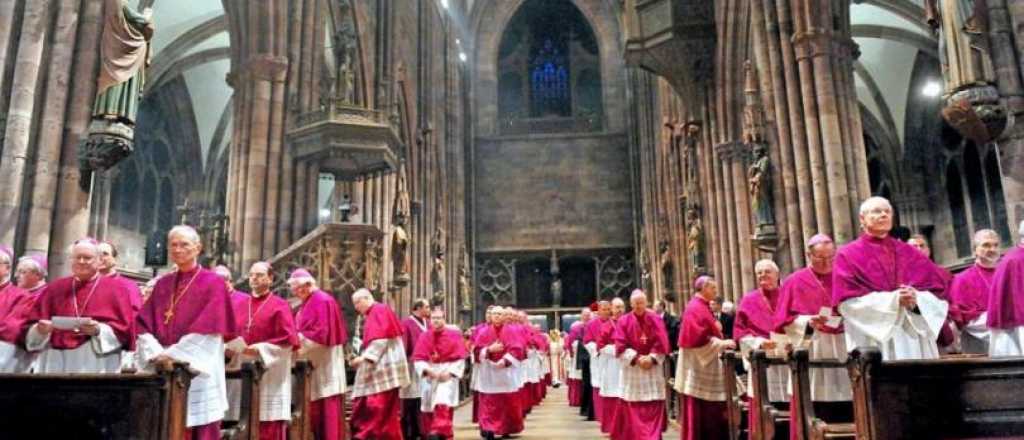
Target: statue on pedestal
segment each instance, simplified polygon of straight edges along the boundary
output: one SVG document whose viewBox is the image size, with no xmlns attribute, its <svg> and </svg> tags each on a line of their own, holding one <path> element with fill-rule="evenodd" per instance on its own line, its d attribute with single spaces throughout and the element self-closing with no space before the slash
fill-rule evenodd
<svg viewBox="0 0 1024 440">
<path fill-rule="evenodd" d="M 773 200 L 770 160 L 767 153 L 767 144 L 755 144 L 754 149 L 754 160 L 748 169 L 749 194 L 750 194 L 755 225 L 759 227 L 766 225 L 774 225 Z"/>
<path fill-rule="evenodd" d="M 87 178 L 94 171 L 108 169 L 130 155 L 133 150 L 135 120 L 145 79 L 145 72 L 150 60 L 150 41 L 155 30 L 152 18 L 152 8 L 147 8 L 140 13 L 131 8 L 127 0 L 105 0 L 105 16 L 100 48 L 100 65 L 95 99 L 88 136 L 79 147 L 79 166 L 83 175 L 80 183 L 86 191 L 91 179 Z"/>
<path fill-rule="evenodd" d="M 701 273 L 704 271 L 705 249 L 704 235 L 702 221 L 699 210 L 696 205 L 691 205 L 687 210 L 686 217 L 688 225 L 686 241 L 690 262 L 690 269 L 693 274 Z"/>
<path fill-rule="evenodd" d="M 472 281 L 469 274 L 470 268 L 470 263 L 468 251 L 466 249 L 465 244 L 462 247 L 462 261 L 458 271 L 458 289 L 460 297 L 461 307 L 462 311 L 468 311 L 472 309 Z"/>
<path fill-rule="evenodd" d="M 432 293 L 436 296 L 443 296 L 445 293 L 445 278 L 446 274 L 444 256 L 445 258 L 445 246 L 444 242 L 445 238 L 444 230 L 440 227 L 437 227 L 433 238 L 432 247 L 432 253 L 434 257 L 431 276 L 431 287 Z"/>
<path fill-rule="evenodd" d="M 988 8 L 986 0 L 925 0 L 926 21 L 938 33 L 940 62 L 944 79 L 946 106 L 941 112 L 945 120 L 965 137 L 980 145 L 991 141 L 998 137 L 1006 127 L 1007 119 L 1005 106 L 1000 103 L 988 32 Z"/>
<path fill-rule="evenodd" d="M 403 287 L 408 284 L 411 278 L 409 273 L 410 269 L 408 250 L 410 238 L 405 228 L 409 211 L 409 197 L 405 187 L 404 170 L 400 170 L 398 174 L 397 191 L 393 207 L 394 221 L 391 237 L 391 249 L 393 284 L 398 287 Z"/>
</svg>

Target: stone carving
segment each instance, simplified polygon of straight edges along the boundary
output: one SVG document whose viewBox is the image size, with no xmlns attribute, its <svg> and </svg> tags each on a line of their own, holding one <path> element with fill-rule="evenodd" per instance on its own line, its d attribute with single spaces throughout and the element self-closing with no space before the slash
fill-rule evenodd
<svg viewBox="0 0 1024 440">
<path fill-rule="evenodd" d="M 755 225 L 759 226 L 766 225 L 774 225 L 774 218 L 772 202 L 771 164 L 767 152 L 767 145 L 757 143 L 754 147 L 754 161 L 748 169 L 749 192 L 751 197 L 752 209 L 755 215 Z"/>
<path fill-rule="evenodd" d="M 441 227 L 437 227 L 435 231 L 432 243 L 433 264 L 431 276 L 431 287 L 434 295 L 444 295 L 445 291 L 445 278 L 446 274 L 445 267 L 445 235 L 444 231 Z"/>
<path fill-rule="evenodd" d="M 745 99 L 745 104 L 743 118 L 743 136 L 744 142 L 748 144 L 765 143 L 765 130 L 766 122 L 762 104 L 760 98 L 757 70 L 748 59 L 745 63 L 745 85 L 744 89 Z"/>
<path fill-rule="evenodd" d="M 944 78 L 946 106 L 942 111 L 943 118 L 962 135 L 978 144 L 990 142 L 1001 134 L 1007 123 L 1006 108 L 999 101 L 999 93 L 995 86 L 996 78 L 988 36 L 988 9 L 986 0 L 925 0 L 926 21 L 938 33 L 940 61 Z"/>
<path fill-rule="evenodd" d="M 410 238 L 405 228 L 408 217 L 410 204 L 405 182 L 405 173 L 402 169 L 398 174 L 397 191 L 393 207 L 394 221 L 391 240 L 391 249 L 393 284 L 398 287 L 403 287 L 409 283 L 410 279 L 409 271 L 410 265 L 408 250 L 410 242 Z"/>
<path fill-rule="evenodd" d="M 469 275 L 470 267 L 470 263 L 469 254 L 464 243 L 461 250 L 463 256 L 460 265 L 458 272 L 458 290 L 460 298 L 461 309 L 464 311 L 468 311 L 472 309 L 472 282 Z"/>
<path fill-rule="evenodd" d="M 354 27 L 350 19 L 345 19 L 333 36 L 333 47 L 335 58 L 338 64 L 338 76 L 336 80 L 336 89 L 335 96 L 342 104 L 354 104 L 355 90 L 356 53 L 357 37 Z"/>
<path fill-rule="evenodd" d="M 94 103 L 88 136 L 78 145 L 79 168 L 82 174 L 80 185 L 86 192 L 91 184 L 91 172 L 110 168 L 131 154 L 134 148 L 134 130 L 139 101 L 145 81 L 145 71 L 150 59 L 149 43 L 155 30 L 152 18 L 152 8 L 147 8 L 140 13 L 131 8 L 127 0 L 105 0 L 104 26 L 100 48 L 100 67 L 97 82 L 97 95 Z"/>
<path fill-rule="evenodd" d="M 562 298 L 562 283 L 560 277 L 560 270 L 559 266 L 557 253 L 553 248 L 550 259 L 551 263 L 550 272 L 553 278 L 551 285 L 552 301 L 552 306 L 556 307 L 560 306 Z"/>
<path fill-rule="evenodd" d="M 705 242 L 704 231 L 699 207 L 695 205 L 691 205 L 687 210 L 686 218 L 688 226 L 687 235 L 687 252 L 689 257 L 691 274 L 699 274 L 704 272 L 705 258 Z"/>
</svg>

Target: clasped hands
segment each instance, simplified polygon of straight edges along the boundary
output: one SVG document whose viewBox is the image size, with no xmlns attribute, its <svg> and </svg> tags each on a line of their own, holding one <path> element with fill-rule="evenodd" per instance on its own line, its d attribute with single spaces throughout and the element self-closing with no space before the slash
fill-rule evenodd
<svg viewBox="0 0 1024 440">
<path fill-rule="evenodd" d="M 76 333 L 80 333 L 89 336 L 95 336 L 100 333 L 99 322 L 90 319 L 87 323 L 83 324 L 76 329 Z M 39 320 L 36 324 L 36 331 L 45 336 L 49 334 L 54 330 L 52 321 L 48 320 Z"/>
<path fill-rule="evenodd" d="M 900 306 L 905 308 L 912 309 L 917 306 L 916 295 L 916 289 L 906 285 L 902 285 L 897 291 L 899 298 Z"/>
<path fill-rule="evenodd" d="M 451 380 L 452 376 L 450 373 L 445 371 L 437 372 L 431 369 L 427 369 L 424 373 L 428 378 L 440 381 L 441 382 L 445 382 Z"/>
<path fill-rule="evenodd" d="M 648 370 L 653 367 L 656 363 L 654 357 L 651 355 L 641 355 L 636 358 L 635 362 L 637 366 L 644 370 Z"/>
<path fill-rule="evenodd" d="M 495 342 L 488 346 L 488 352 L 491 353 L 498 353 L 504 350 L 505 349 L 504 345 L 500 342 Z"/>
</svg>

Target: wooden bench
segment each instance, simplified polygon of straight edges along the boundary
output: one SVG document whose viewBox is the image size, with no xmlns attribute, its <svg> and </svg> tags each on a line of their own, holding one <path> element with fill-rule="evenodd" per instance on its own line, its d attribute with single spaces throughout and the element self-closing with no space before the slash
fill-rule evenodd
<svg viewBox="0 0 1024 440">
<path fill-rule="evenodd" d="M 787 358 L 780 358 L 768 357 L 764 350 L 753 350 L 750 354 L 750 381 L 752 392 L 749 411 L 757 411 L 758 426 L 751 426 L 749 430 L 750 434 L 748 438 L 752 440 L 762 440 L 785 439 L 789 436 L 781 435 L 789 429 L 790 414 L 788 410 L 788 404 L 777 406 L 769 401 L 768 372 L 770 366 L 787 365 Z"/>
<path fill-rule="evenodd" d="M 3 421 L 0 430 L 3 438 L 19 439 L 24 438 L 42 439 L 71 438 L 79 440 L 106 439 L 137 439 L 178 440 L 182 438 L 186 429 L 187 395 L 191 380 L 197 374 L 187 368 L 187 364 L 167 361 L 157 365 L 155 373 L 131 374 L 0 374 L 0 413 Z"/>
<path fill-rule="evenodd" d="M 291 370 L 292 378 L 292 417 L 288 432 L 288 440 L 312 440 L 313 436 L 309 413 L 312 389 L 311 384 L 311 377 L 313 369 L 312 363 L 307 360 L 296 360 Z"/>
<path fill-rule="evenodd" d="M 883 362 L 880 351 L 873 348 L 858 348 L 851 354 L 849 372 L 853 388 L 855 420 L 859 440 L 911 439 L 1021 438 L 1024 434 L 1024 358 L 971 358 Z"/>
<path fill-rule="evenodd" d="M 223 422 L 221 436 L 222 440 L 260 440 L 259 432 L 261 397 L 260 387 L 265 368 L 261 361 L 244 361 L 239 369 L 226 371 L 226 378 L 230 380 L 240 380 L 241 388 L 239 407 L 239 421 Z"/>
<path fill-rule="evenodd" d="M 741 364 L 741 359 L 734 350 L 727 350 L 721 353 L 720 358 L 723 364 L 724 383 L 726 398 L 726 404 L 729 438 L 731 440 L 738 440 L 742 438 L 748 438 L 748 433 L 749 429 L 744 429 L 748 415 L 749 407 L 747 402 L 743 400 L 741 395 L 739 394 L 738 379 L 736 374 L 737 366 Z"/>
<path fill-rule="evenodd" d="M 855 426 L 852 422 L 853 402 L 830 402 L 833 412 L 843 413 L 840 415 L 829 414 L 830 420 L 825 420 L 817 415 L 815 404 L 812 400 L 810 378 L 810 368 L 847 369 L 847 363 L 836 360 L 810 360 L 808 350 L 800 348 L 791 353 L 789 362 L 793 395 L 790 408 L 790 418 L 795 422 L 790 424 L 790 429 L 795 431 L 795 438 L 802 440 L 815 440 L 855 438 Z M 843 420 L 834 420 L 838 418 Z"/>
</svg>

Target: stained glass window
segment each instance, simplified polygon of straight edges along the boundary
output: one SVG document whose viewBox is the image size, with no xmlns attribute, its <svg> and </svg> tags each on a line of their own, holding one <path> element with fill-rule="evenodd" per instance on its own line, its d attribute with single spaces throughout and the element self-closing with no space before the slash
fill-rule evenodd
<svg viewBox="0 0 1024 440">
<path fill-rule="evenodd" d="M 530 79 L 531 89 L 531 115 L 538 116 L 559 115 L 563 116 L 571 114 L 571 104 L 569 86 L 569 72 L 566 58 L 563 51 L 550 38 L 546 38 L 541 45 L 531 63 L 532 67 Z"/>
</svg>

